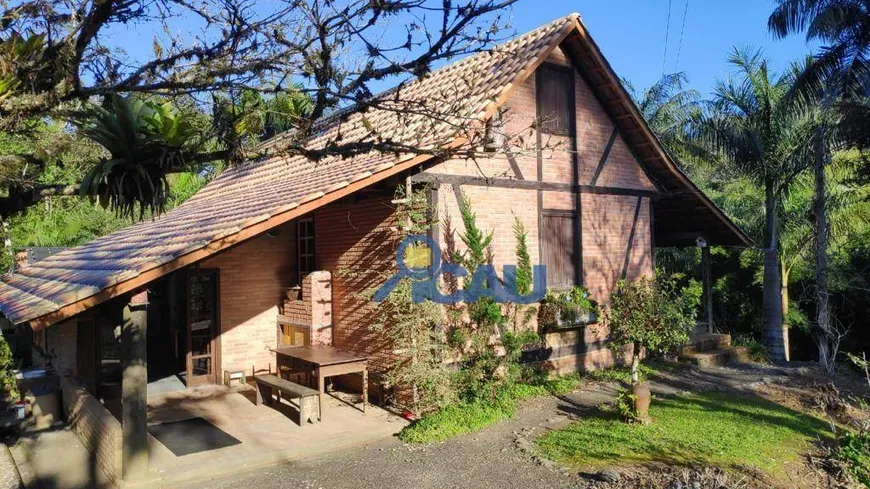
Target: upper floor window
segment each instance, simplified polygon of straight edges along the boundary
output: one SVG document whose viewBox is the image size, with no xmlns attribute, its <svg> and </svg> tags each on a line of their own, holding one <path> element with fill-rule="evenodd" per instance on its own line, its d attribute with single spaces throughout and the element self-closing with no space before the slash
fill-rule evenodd
<svg viewBox="0 0 870 489">
<path fill-rule="evenodd" d="M 550 65 L 543 65 L 538 69 L 537 84 L 537 116 L 543 133 L 566 136 L 571 134 L 574 116 L 573 75 L 569 68 Z"/>
<path fill-rule="evenodd" d="M 300 281 L 306 275 L 315 270 L 315 245 L 314 222 L 313 218 L 300 219 L 297 224 L 297 256 L 298 276 Z"/>
</svg>

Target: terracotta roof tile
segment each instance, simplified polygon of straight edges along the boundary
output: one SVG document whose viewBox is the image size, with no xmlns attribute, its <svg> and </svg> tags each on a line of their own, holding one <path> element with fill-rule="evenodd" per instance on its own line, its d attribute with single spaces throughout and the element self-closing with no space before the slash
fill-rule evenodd
<svg viewBox="0 0 870 489">
<path fill-rule="evenodd" d="M 51 314 L 118 284 L 231 236 L 250 226 L 292 209 L 392 167 L 409 157 L 379 154 L 364 154 L 347 159 L 328 157 L 316 162 L 300 157 L 276 157 L 250 162 L 227 170 L 182 205 L 155 219 L 134 225 L 75 248 L 63 251 L 3 278 L 0 284 L 0 311 L 15 324 L 30 321 Z M 473 55 L 381 95 L 385 105 L 398 95 L 404 108 L 408 103 L 445 104 L 451 108 L 451 114 L 433 118 L 430 111 L 397 111 L 373 109 L 363 113 L 344 110 L 322 120 L 316 125 L 316 135 L 306 143 L 309 148 L 321 148 L 340 133 L 343 141 L 364 141 L 371 136 L 367 127 L 377 127 L 379 133 L 421 148 L 434 148 L 455 137 L 458 128 L 480 119 L 491 105 L 544 50 L 558 42 L 574 23 L 576 13 L 541 27 L 491 50 Z M 284 137 L 279 136 L 265 143 L 264 148 L 279 148 Z"/>
</svg>

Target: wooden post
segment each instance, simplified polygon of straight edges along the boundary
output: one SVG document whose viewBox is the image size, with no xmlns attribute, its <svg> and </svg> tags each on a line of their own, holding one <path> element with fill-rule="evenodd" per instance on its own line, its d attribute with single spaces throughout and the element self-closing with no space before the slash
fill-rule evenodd
<svg viewBox="0 0 870 489">
<path fill-rule="evenodd" d="M 124 480 L 134 480 L 143 478 L 148 472 L 147 425 L 147 344 L 146 340 L 147 330 L 147 291 L 142 291 L 133 295 L 128 305 L 124 307 L 121 345 L 122 379 L 122 472 Z"/>
<path fill-rule="evenodd" d="M 702 246 L 702 264 L 703 286 L 703 293 L 705 304 L 705 311 L 708 333 L 713 333 L 713 311 L 712 290 L 711 267 L 710 250 L 709 246 Z"/>
</svg>

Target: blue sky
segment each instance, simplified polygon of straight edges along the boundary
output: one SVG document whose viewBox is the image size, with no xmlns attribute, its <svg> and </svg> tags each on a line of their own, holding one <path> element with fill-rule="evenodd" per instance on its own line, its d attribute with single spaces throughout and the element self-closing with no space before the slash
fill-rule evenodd
<svg viewBox="0 0 870 489">
<path fill-rule="evenodd" d="M 684 71 L 689 75 L 691 86 L 707 97 L 717 78 L 725 78 L 731 71 L 726 62 L 727 55 L 735 45 L 750 45 L 763 48 L 776 70 L 782 70 L 790 63 L 811 52 L 813 47 L 807 44 L 802 36 L 793 36 L 784 40 L 776 40 L 767 31 L 767 19 L 776 4 L 771 0 L 689 0 L 681 51 L 679 47 L 681 29 L 686 0 L 670 0 L 671 14 L 665 72 Z M 627 78 L 639 89 L 649 86 L 661 76 L 664 51 L 669 0 L 521 0 L 514 7 L 512 24 L 518 32 L 525 32 L 556 18 L 575 11 L 580 13 L 586 26 L 620 77 Z M 681 53 L 677 66 L 677 51 Z"/>
<path fill-rule="evenodd" d="M 665 72 L 684 71 L 689 75 L 690 85 L 707 98 L 718 78 L 728 77 L 730 70 L 725 58 L 735 45 L 761 47 L 776 70 L 783 70 L 790 63 L 811 52 L 815 46 L 808 45 L 802 36 L 793 36 L 784 40 L 776 40 L 767 32 L 767 19 L 775 4 L 774 0 L 520 0 L 513 7 L 510 23 L 516 34 L 524 33 L 572 12 L 579 12 L 585 24 L 619 76 L 628 79 L 639 89 L 646 88 L 660 78 L 663 72 L 663 56 Z M 146 24 L 119 26 L 110 33 L 112 40 L 127 51 L 133 59 L 151 57 L 154 24 Z M 173 30 L 199 29 L 187 16 L 173 20 Z M 371 87 L 376 92 L 395 85 L 394 79 L 373 83 Z M 274 6 L 267 0 L 257 6 L 258 10 L 268 12 Z M 403 36 L 404 31 L 397 26 L 389 26 L 390 33 Z M 671 21 L 668 25 L 669 4 Z M 665 54 L 666 31 L 668 40 Z"/>
</svg>

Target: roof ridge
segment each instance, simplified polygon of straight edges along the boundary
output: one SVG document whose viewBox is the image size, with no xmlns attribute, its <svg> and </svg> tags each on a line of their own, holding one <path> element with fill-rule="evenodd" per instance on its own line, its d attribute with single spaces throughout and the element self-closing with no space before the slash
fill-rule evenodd
<svg viewBox="0 0 870 489">
<path fill-rule="evenodd" d="M 521 35 L 512 38 L 490 48 L 471 53 L 457 60 L 453 60 L 438 68 L 415 78 L 402 81 L 394 86 L 372 95 L 372 100 L 384 97 L 402 88 L 408 88 L 412 85 L 437 75 L 442 75 L 446 72 L 460 68 L 465 64 L 472 62 L 479 57 L 490 55 L 496 50 L 505 49 L 509 45 L 518 43 L 556 25 L 569 23 L 581 18 L 580 14 L 575 11 L 565 16 L 553 20 Z M 308 140 L 318 137 L 336 121 L 344 116 L 352 113 L 363 102 L 357 102 L 324 115 L 313 122 L 313 133 Z M 267 149 L 286 137 L 295 130 L 291 128 L 274 135 L 258 144 L 257 147 Z"/>
</svg>

